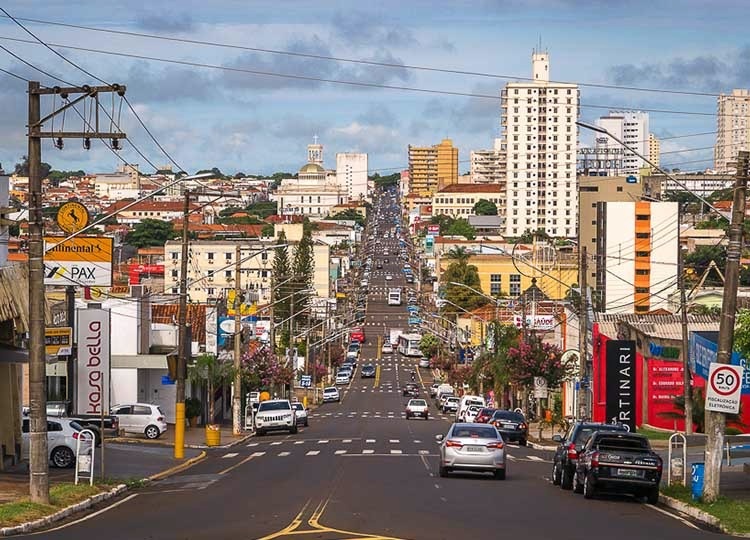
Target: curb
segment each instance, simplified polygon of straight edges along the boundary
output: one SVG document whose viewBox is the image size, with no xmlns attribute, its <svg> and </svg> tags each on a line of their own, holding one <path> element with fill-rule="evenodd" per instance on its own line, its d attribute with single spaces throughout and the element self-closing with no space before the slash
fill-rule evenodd
<svg viewBox="0 0 750 540">
<path fill-rule="evenodd" d="M 150 476 L 146 479 L 150 482 L 160 480 L 185 470 L 203 460 L 207 457 L 207 451 L 202 451 L 199 455 L 189 459 L 184 462 L 165 470 Z"/>
<path fill-rule="evenodd" d="M 557 447 L 558 446 L 549 446 L 534 442 L 530 440 L 527 440 L 527 445 L 533 449 L 537 450 L 546 451 L 556 451 Z"/>
<path fill-rule="evenodd" d="M 105 440 L 109 443 L 128 444 L 137 444 L 158 446 L 166 448 L 174 448 L 174 443 L 165 443 L 157 440 L 141 439 L 122 437 L 116 437 Z M 223 449 L 230 448 L 245 441 L 254 436 L 254 433 L 249 433 L 226 444 L 217 446 L 208 446 L 204 444 L 185 444 L 184 447 L 186 448 L 203 450 L 208 449 Z"/>
<path fill-rule="evenodd" d="M 695 521 L 731 536 L 745 538 L 750 538 L 750 533 L 741 533 L 733 532 L 726 528 L 717 517 L 677 499 L 661 494 L 659 495 L 659 504 L 676 511 L 688 517 Z"/>
<path fill-rule="evenodd" d="M 24 533 L 28 533 L 46 527 L 51 524 L 61 520 L 73 514 L 87 509 L 99 503 L 115 497 L 123 493 L 128 489 L 125 484 L 121 484 L 109 491 L 97 494 L 82 501 L 62 509 L 48 516 L 32 521 L 15 526 L 0 528 L 0 536 L 9 536 Z"/>
</svg>

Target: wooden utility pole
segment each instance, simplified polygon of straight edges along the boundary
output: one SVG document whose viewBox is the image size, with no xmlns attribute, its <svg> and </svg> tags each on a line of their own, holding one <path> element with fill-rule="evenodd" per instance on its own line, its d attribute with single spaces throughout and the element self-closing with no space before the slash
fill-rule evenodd
<svg viewBox="0 0 750 540">
<path fill-rule="evenodd" d="M 235 312 L 234 325 L 234 345 L 233 360 L 234 372 L 232 404 L 233 418 L 233 434 L 236 436 L 241 435 L 241 374 L 240 370 L 241 360 L 241 344 L 242 332 L 241 309 L 241 249 L 239 243 L 235 250 L 235 289 L 234 308 Z"/>
<path fill-rule="evenodd" d="M 580 287 L 579 332 L 579 379 L 578 404 L 578 419 L 583 419 L 589 417 L 588 400 L 589 391 L 584 386 L 584 382 L 588 376 L 588 342 L 587 338 L 588 330 L 588 308 L 587 304 L 588 290 L 588 261 L 587 248 L 584 244 L 580 249 L 580 272 L 579 283 Z"/>
<path fill-rule="evenodd" d="M 185 382 L 187 366 L 187 359 L 190 352 L 187 340 L 187 299 L 188 295 L 187 284 L 187 279 L 189 255 L 189 226 L 190 204 L 190 191 L 185 189 L 183 205 L 183 220 L 181 246 L 180 284 L 178 316 L 178 355 L 175 406 L 175 433 L 174 456 L 178 460 L 184 458 L 185 406 Z M 205 423 L 209 424 L 213 422 L 212 418 Z M 208 399 L 214 399 L 209 394 Z"/>
<path fill-rule="evenodd" d="M 745 217 L 747 184 L 750 173 L 750 151 L 739 151 L 732 209 L 731 223 L 728 232 L 728 241 L 725 272 L 725 280 L 718 341 L 717 346 L 717 363 L 730 364 L 732 353 L 740 269 L 740 260 L 743 244 L 743 228 Z M 707 439 L 705 454 L 705 477 L 703 491 L 703 500 L 710 503 L 716 501 L 720 493 L 720 479 L 726 417 L 722 412 L 706 411 L 705 420 Z"/>
<path fill-rule="evenodd" d="M 681 297 L 681 316 L 683 375 L 683 393 L 684 401 L 685 431 L 686 435 L 692 435 L 693 430 L 692 393 L 691 385 L 692 381 L 690 370 L 689 353 L 689 335 L 687 311 L 687 297 L 685 287 L 684 251 L 680 248 L 680 265 L 678 278 Z"/>
<path fill-rule="evenodd" d="M 47 437 L 45 338 L 46 329 L 45 308 L 43 222 L 43 202 L 41 167 L 42 160 L 41 143 L 42 138 L 54 138 L 61 149 L 64 138 L 77 138 L 88 140 L 94 138 L 115 140 L 125 138 L 125 133 L 109 133 L 99 132 L 98 119 L 98 93 L 116 92 L 123 97 L 127 87 L 118 85 L 104 86 L 60 87 L 46 88 L 36 81 L 28 81 L 28 155 L 29 195 L 29 399 L 30 410 L 29 425 L 30 499 L 34 503 L 49 504 L 49 457 Z M 96 116 L 84 125 L 81 131 L 42 131 L 43 125 L 64 111 L 87 98 L 96 100 Z M 59 95 L 65 104 L 41 118 L 41 95 Z M 70 102 L 71 95 L 79 96 Z"/>
</svg>

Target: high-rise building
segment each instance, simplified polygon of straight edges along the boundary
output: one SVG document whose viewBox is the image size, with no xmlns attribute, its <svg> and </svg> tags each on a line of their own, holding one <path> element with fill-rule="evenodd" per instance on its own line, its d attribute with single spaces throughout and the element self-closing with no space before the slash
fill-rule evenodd
<svg viewBox="0 0 750 540">
<path fill-rule="evenodd" d="M 517 237 L 528 231 L 543 230 L 553 237 L 576 237 L 577 191 L 576 168 L 577 134 L 576 123 L 579 111 L 579 90 L 577 85 L 549 81 L 549 53 L 534 51 L 532 55 L 532 81 L 508 83 L 501 93 L 501 141 L 507 154 L 507 174 L 506 236 Z"/>
<path fill-rule="evenodd" d="M 644 160 L 639 155 L 649 157 L 649 114 L 638 111 L 610 111 L 609 115 L 601 117 L 597 120 L 596 124 L 624 142 L 629 148 L 625 147 L 606 135 L 597 133 L 596 148 L 623 148 L 622 170 L 617 174 L 637 174 L 645 164 Z"/>
<path fill-rule="evenodd" d="M 418 147 L 409 145 L 408 149 L 409 155 L 409 176 L 411 184 L 411 192 L 424 196 L 432 196 L 440 187 L 458 182 L 458 149 L 454 147 L 450 139 L 444 139 L 440 144 L 429 147 Z"/>
<path fill-rule="evenodd" d="M 356 200 L 368 198 L 368 155 L 365 153 L 336 153 L 336 172 L 337 180 L 341 188 L 347 193 L 349 200 Z"/>
<path fill-rule="evenodd" d="M 736 161 L 739 150 L 750 150 L 750 90 L 744 89 L 734 89 L 730 95 L 721 94 L 717 99 L 718 108 L 717 115 L 717 137 L 714 152 L 714 166 L 720 172 L 725 172 L 736 167 L 729 164 Z"/>
<path fill-rule="evenodd" d="M 498 184 L 504 184 L 506 177 L 506 154 L 499 138 L 495 140 L 493 149 L 485 150 L 473 150 L 470 154 L 470 168 L 471 182 L 481 184 L 485 183 Z"/>
<path fill-rule="evenodd" d="M 652 163 L 658 167 L 660 167 L 660 141 L 654 134 L 650 133 L 649 134 L 648 146 L 649 150 L 648 155 L 649 159 Z"/>
</svg>

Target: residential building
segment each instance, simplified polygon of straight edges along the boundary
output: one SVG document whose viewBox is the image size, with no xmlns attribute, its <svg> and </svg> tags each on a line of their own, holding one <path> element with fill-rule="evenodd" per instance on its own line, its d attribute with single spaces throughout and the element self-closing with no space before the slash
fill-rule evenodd
<svg viewBox="0 0 750 540">
<path fill-rule="evenodd" d="M 409 170 L 403 170 L 400 174 L 400 180 L 398 188 L 399 194 L 399 198 L 402 199 L 408 194 L 411 193 L 411 182 L 410 177 Z"/>
<path fill-rule="evenodd" d="M 625 201 L 609 202 L 605 200 L 597 203 L 597 228 L 595 257 L 589 257 L 589 261 L 596 259 L 597 274 L 596 285 L 599 304 L 605 313 L 644 313 L 668 307 L 668 298 L 677 288 L 677 273 L 679 253 L 679 204 L 674 202 Z"/>
<path fill-rule="evenodd" d="M 505 236 L 518 237 L 526 232 L 541 229 L 553 237 L 574 237 L 576 233 L 577 191 L 576 176 L 577 122 L 579 111 L 579 88 L 574 84 L 550 82 L 548 52 L 534 51 L 532 55 L 532 81 L 507 83 L 501 94 L 501 143 L 507 151 L 507 195 Z"/>
<path fill-rule="evenodd" d="M 649 178 L 660 181 L 662 193 L 677 192 L 688 191 L 706 197 L 717 191 L 725 189 L 733 185 L 735 178 L 733 174 L 678 173 L 670 175 L 678 181 L 676 181 L 664 175 L 658 174 L 652 174 Z"/>
<path fill-rule="evenodd" d="M 410 193 L 415 193 L 422 196 L 430 196 L 441 187 L 456 183 L 458 178 L 458 149 L 454 147 L 450 139 L 444 139 L 440 144 L 428 147 L 418 147 L 409 145 L 408 149 L 409 157 L 409 171 Z"/>
<path fill-rule="evenodd" d="M 166 221 L 182 220 L 184 211 L 182 201 L 155 201 L 147 200 L 141 201 L 124 210 L 119 210 L 129 204 L 133 203 L 133 199 L 124 199 L 116 202 L 104 209 L 104 214 L 109 214 L 120 211 L 117 217 L 118 223 L 131 225 L 139 223 L 146 219 L 152 219 Z M 202 213 L 196 214 L 197 212 L 202 211 L 201 207 L 191 202 L 190 207 L 191 217 L 199 217 L 198 221 L 203 221 Z"/>
<path fill-rule="evenodd" d="M 660 158 L 661 146 L 660 141 L 653 133 L 649 133 L 648 138 L 648 147 L 649 149 L 648 156 L 653 165 L 660 167 Z"/>
<path fill-rule="evenodd" d="M 94 193 L 96 197 L 115 199 L 127 197 L 138 197 L 141 188 L 140 183 L 140 175 L 137 164 L 121 164 L 115 173 L 98 173 L 94 175 Z"/>
<path fill-rule="evenodd" d="M 336 174 L 338 183 L 347 195 L 349 200 L 353 201 L 366 199 L 368 196 L 368 155 L 365 153 L 336 153 Z"/>
<path fill-rule="evenodd" d="M 621 148 L 623 152 L 622 168 L 616 174 L 637 174 L 641 168 L 647 165 L 641 156 L 648 157 L 650 153 L 649 140 L 649 113 L 638 111 L 610 111 L 608 115 L 599 118 L 595 123 L 625 144 L 623 145 L 608 135 L 602 134 L 597 134 L 596 141 L 596 148 Z"/>
<path fill-rule="evenodd" d="M 736 167 L 732 163 L 736 161 L 739 150 L 750 150 L 750 89 L 734 89 L 731 94 L 720 94 L 717 100 L 717 131 L 716 144 L 714 150 L 714 167 L 718 172 L 723 173 L 734 171 Z"/>
<path fill-rule="evenodd" d="M 494 143 L 494 148 L 487 150 L 473 150 L 470 154 L 470 174 L 472 183 L 485 183 L 500 184 L 505 182 L 506 176 L 506 154 L 502 145 L 501 139 L 497 138 Z"/>
<path fill-rule="evenodd" d="M 455 218 L 467 218 L 474 213 L 473 208 L 478 201 L 484 199 L 496 204 L 500 208 L 504 207 L 505 201 L 502 186 L 497 184 L 460 184 L 456 183 L 445 187 L 434 194 L 432 198 L 432 216 L 445 215 Z"/>
</svg>

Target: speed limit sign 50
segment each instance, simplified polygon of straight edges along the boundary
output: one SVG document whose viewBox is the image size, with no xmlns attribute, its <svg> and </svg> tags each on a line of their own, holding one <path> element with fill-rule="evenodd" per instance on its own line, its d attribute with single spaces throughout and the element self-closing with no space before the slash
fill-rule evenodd
<svg viewBox="0 0 750 540">
<path fill-rule="evenodd" d="M 710 363 L 706 392 L 705 410 L 734 414 L 739 412 L 743 375 L 743 367 L 739 366 L 717 363 Z"/>
</svg>

